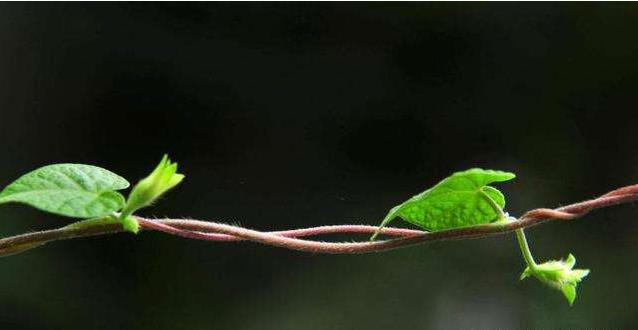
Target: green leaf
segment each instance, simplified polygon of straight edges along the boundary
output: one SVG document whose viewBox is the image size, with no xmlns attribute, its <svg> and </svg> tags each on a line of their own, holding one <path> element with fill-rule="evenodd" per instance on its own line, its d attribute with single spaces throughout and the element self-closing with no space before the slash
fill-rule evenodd
<svg viewBox="0 0 638 330">
<path fill-rule="evenodd" d="M 122 208 L 125 202 L 124 197 L 114 190 L 125 189 L 130 185 L 125 179 L 107 170 L 95 166 L 79 164 L 55 164 L 42 167 L 22 176 L 4 189 L 0 194 L 0 203 L 16 202 L 24 203 L 44 211 L 70 217 L 87 218 L 106 216 Z"/>
<path fill-rule="evenodd" d="M 391 209 L 382 222 L 377 232 L 397 217 L 430 231 L 437 231 L 460 227 L 489 223 L 498 219 L 500 215 L 498 210 L 502 210 L 505 204 L 505 198 L 499 190 L 488 185 L 495 182 L 509 181 L 515 177 L 513 173 L 475 168 L 461 172 L 458 172 L 443 180 L 431 188 L 411 198 L 405 202 Z M 372 239 L 377 236 L 376 232 Z"/>
</svg>

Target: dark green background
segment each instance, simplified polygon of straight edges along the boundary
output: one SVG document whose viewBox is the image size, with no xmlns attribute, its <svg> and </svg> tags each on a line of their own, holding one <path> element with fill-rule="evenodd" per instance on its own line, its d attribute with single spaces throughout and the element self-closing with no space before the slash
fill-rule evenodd
<svg viewBox="0 0 638 330">
<path fill-rule="evenodd" d="M 264 230 L 346 223 L 377 224 L 389 208 L 457 170 L 480 166 L 517 172 L 517 180 L 500 186 L 509 198 L 507 210 L 515 216 L 534 207 L 555 207 L 595 196 L 619 186 L 638 182 L 638 41 L 638 7 L 633 4 L 463 4 L 125 4 L 7 4 L 0 4 L 0 186 L 41 165 L 58 162 L 80 162 L 104 166 L 134 181 L 146 174 L 167 151 L 188 176 L 181 186 L 144 214 L 235 222 Z M 578 301 L 571 309 L 559 292 L 550 291 L 534 280 L 517 281 L 524 266 L 512 234 L 478 240 L 439 243 L 378 254 L 354 256 L 313 255 L 246 243 L 207 243 L 151 233 L 66 241 L 0 260 L 0 329 L 291 329 L 636 328 L 638 208 L 631 204 L 599 211 L 575 222 L 547 224 L 528 231 L 537 259 L 561 258 L 572 252 L 592 273 L 579 288 Z M 13 204 L 0 209 L 1 236 L 64 225 L 70 221 Z"/>
</svg>

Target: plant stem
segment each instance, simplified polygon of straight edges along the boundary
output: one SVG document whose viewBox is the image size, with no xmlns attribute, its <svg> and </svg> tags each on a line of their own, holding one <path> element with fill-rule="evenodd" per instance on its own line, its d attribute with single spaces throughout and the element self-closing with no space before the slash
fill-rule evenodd
<svg viewBox="0 0 638 330">
<path fill-rule="evenodd" d="M 538 267 L 533 257 L 528 244 L 523 227 L 515 231 L 519 246 L 526 263 L 530 270 L 534 271 Z"/>
<path fill-rule="evenodd" d="M 516 235 L 519 246 L 524 258 L 526 263 L 530 270 L 534 271 L 538 267 L 534 259 L 528 244 L 523 227 L 515 230 Z M 492 208 L 499 216 L 499 221 L 505 222 L 505 224 L 509 220 L 507 216 L 500 206 L 486 193 L 483 191 L 481 191 L 481 196 L 489 203 Z"/>
<path fill-rule="evenodd" d="M 632 185 L 612 191 L 597 198 L 565 206 L 555 209 L 541 208 L 528 211 L 517 220 L 497 225 L 491 224 L 457 228 L 443 231 L 427 232 L 395 228 L 383 228 L 382 233 L 401 237 L 382 241 L 368 242 L 328 242 L 299 239 L 293 237 L 338 233 L 374 233 L 378 226 L 347 225 L 327 226 L 272 232 L 261 232 L 240 227 L 218 223 L 192 220 L 166 219 L 153 220 L 136 217 L 143 230 L 155 230 L 184 237 L 212 241 L 251 241 L 273 246 L 308 252 L 350 254 L 384 251 L 434 241 L 485 237 L 514 231 L 534 226 L 551 219 L 568 220 L 580 217 L 595 209 L 602 208 L 638 200 L 638 185 Z M 28 233 L 0 239 L 0 256 L 5 256 L 26 251 L 53 241 L 123 232 L 122 223 L 111 219 L 96 219 L 74 224 L 62 228 Z M 529 260 L 534 263 L 521 230 L 522 239 L 518 240 L 524 255 L 526 250 L 529 254 Z"/>
<path fill-rule="evenodd" d="M 488 194 L 481 190 L 480 193 L 481 197 L 490 204 L 490 207 L 497 213 L 499 218 L 497 221 L 503 221 L 507 220 L 507 216 L 500 206 L 491 198 Z"/>
</svg>

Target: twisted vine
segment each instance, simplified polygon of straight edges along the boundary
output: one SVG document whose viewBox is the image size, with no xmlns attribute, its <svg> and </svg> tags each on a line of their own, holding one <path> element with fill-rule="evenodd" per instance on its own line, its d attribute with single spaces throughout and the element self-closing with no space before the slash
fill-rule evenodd
<svg viewBox="0 0 638 330">
<path fill-rule="evenodd" d="M 186 238 L 218 242 L 250 241 L 262 244 L 306 252 L 332 254 L 353 254 L 378 252 L 425 243 L 430 241 L 453 240 L 485 237 L 531 227 L 552 220 L 569 220 L 581 217 L 593 210 L 638 200 L 638 184 L 616 189 L 596 198 L 554 209 L 540 208 L 528 211 L 515 221 L 472 226 L 433 232 L 388 227 L 381 230 L 382 234 L 396 237 L 390 239 L 375 241 L 345 242 L 328 242 L 304 239 L 300 238 L 328 234 L 370 234 L 377 230 L 378 226 L 356 225 L 346 225 L 326 226 L 280 231 L 264 232 L 222 223 L 183 219 L 149 219 L 135 216 L 142 230 L 161 232 Z M 56 241 L 84 237 L 112 234 L 125 231 L 121 222 L 94 221 L 79 225 L 72 225 L 56 229 L 28 233 L 0 239 L 0 257 L 23 252 Z"/>
</svg>

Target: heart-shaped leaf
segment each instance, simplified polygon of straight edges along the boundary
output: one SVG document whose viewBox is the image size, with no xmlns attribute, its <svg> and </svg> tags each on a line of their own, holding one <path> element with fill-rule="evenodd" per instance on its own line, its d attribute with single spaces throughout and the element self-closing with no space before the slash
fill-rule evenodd
<svg viewBox="0 0 638 330">
<path fill-rule="evenodd" d="M 56 164 L 43 167 L 24 175 L 5 188 L 0 194 L 0 203 L 17 202 L 27 204 L 44 211 L 61 215 L 80 218 L 88 218 L 106 216 L 122 208 L 125 202 L 124 196 L 115 191 L 126 188 L 130 185 L 125 179 L 105 169 L 95 166 L 79 164 Z"/>
<path fill-rule="evenodd" d="M 502 209 L 505 204 L 505 198 L 499 190 L 488 185 L 494 182 L 500 182 L 510 180 L 516 177 L 513 173 L 475 168 L 461 172 L 458 172 L 443 180 L 431 188 L 411 198 L 405 202 L 391 209 L 380 225 L 379 230 L 397 217 L 430 231 L 435 231 L 487 223 L 497 220 L 499 215 L 495 207 Z"/>
</svg>

